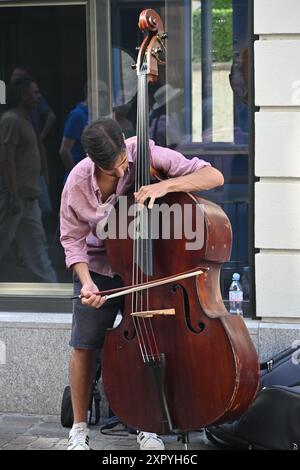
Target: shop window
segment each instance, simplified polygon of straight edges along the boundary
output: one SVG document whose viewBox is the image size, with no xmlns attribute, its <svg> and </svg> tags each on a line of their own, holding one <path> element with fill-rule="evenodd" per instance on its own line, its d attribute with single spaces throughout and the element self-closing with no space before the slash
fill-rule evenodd
<svg viewBox="0 0 300 470">
<path fill-rule="evenodd" d="M 134 57 L 136 53 L 135 48 L 142 38 L 137 28 L 138 17 L 142 8 L 155 8 L 163 19 L 168 36 L 167 45 L 167 62 L 165 67 L 161 67 L 158 84 L 149 86 L 149 113 L 151 137 L 160 145 L 167 146 L 178 150 L 189 157 L 198 156 L 209 161 L 223 173 L 226 183 L 221 187 L 201 195 L 220 204 L 230 219 L 233 229 L 233 246 L 231 260 L 223 266 L 221 283 L 223 298 L 227 298 L 232 275 L 235 271 L 240 273 L 244 289 L 245 309 L 249 308 L 249 269 L 248 222 L 249 201 L 248 170 L 248 0 L 200 0 L 184 1 L 148 2 L 142 4 L 126 1 L 113 1 L 114 11 L 112 18 L 112 47 L 123 47 Z M 125 107 L 121 108 L 122 114 L 120 123 L 124 125 L 124 132 L 135 132 L 136 104 L 134 99 L 130 99 Z M 119 85 L 118 67 L 113 70 L 114 94 Z"/>
<path fill-rule="evenodd" d="M 7 92 L 13 79 L 26 74 L 31 76 L 38 88 L 39 96 L 38 107 L 30 112 L 30 122 L 34 130 L 40 158 L 41 174 L 39 178 L 33 177 L 32 167 L 35 173 L 35 164 L 30 154 L 35 152 L 32 141 L 27 151 L 21 141 L 17 143 L 17 151 L 20 158 L 26 154 L 28 158 L 28 166 L 24 164 L 18 177 L 18 185 L 24 189 L 25 202 L 12 204 L 7 196 L 3 162 L 7 148 L 2 146 L 0 181 L 0 283 L 67 283 L 71 281 L 71 274 L 65 267 L 64 254 L 59 242 L 59 217 L 60 199 L 65 177 L 65 170 L 59 153 L 65 122 L 69 112 L 83 99 L 84 85 L 87 80 L 86 11 L 84 6 L 68 5 L 25 7 L 9 7 L 8 3 L 0 8 L 0 76 Z M 41 135 L 50 112 L 54 117 L 46 135 Z M 11 109 L 7 101 L 6 107 L 1 106 L 1 117 Z M 9 129 L 2 125 L 0 132 L 4 140 Z M 37 188 L 41 195 L 36 200 Z M 20 213 L 24 213 L 20 221 L 18 219 Z"/>
<path fill-rule="evenodd" d="M 179 150 L 188 157 L 198 156 L 209 161 L 223 173 L 226 182 L 223 186 L 201 195 L 221 205 L 229 217 L 233 228 L 233 247 L 231 260 L 223 266 L 221 283 L 223 296 L 226 300 L 232 273 L 239 272 L 242 278 L 245 300 L 249 299 L 248 277 L 249 273 L 248 221 L 249 203 L 248 168 L 248 116 L 249 112 L 248 93 L 248 0 L 191 0 L 138 2 L 115 0 L 110 1 L 111 24 L 107 23 L 109 2 L 97 0 L 95 13 L 91 9 L 88 23 L 84 6 L 59 6 L 0 8 L 0 79 L 7 85 L 15 66 L 25 67 L 36 79 L 40 89 L 56 115 L 56 121 L 45 142 L 49 177 L 50 212 L 44 211 L 42 222 L 47 238 L 48 260 L 59 283 L 70 283 L 72 274 L 65 268 L 63 251 L 59 242 L 59 221 L 58 216 L 61 192 L 64 184 L 65 172 L 59 152 L 65 121 L 70 110 L 83 99 L 82 90 L 87 80 L 91 106 L 91 118 L 103 115 L 110 115 L 118 119 L 127 138 L 136 132 L 136 77 L 130 66 L 137 56 L 136 46 L 141 43 L 142 36 L 137 27 L 140 10 L 151 7 L 159 12 L 168 33 L 166 66 L 161 68 L 157 84 L 149 86 L 149 112 L 151 136 L 158 144 Z M 1 259 L 0 282 L 40 283 L 48 280 L 29 269 L 15 237 Z M 0 224 L 6 202 L 0 202 Z M 86 29 L 86 24 L 94 34 L 94 43 L 86 39 L 93 36 Z M 88 65 L 88 54 L 95 62 Z"/>
</svg>

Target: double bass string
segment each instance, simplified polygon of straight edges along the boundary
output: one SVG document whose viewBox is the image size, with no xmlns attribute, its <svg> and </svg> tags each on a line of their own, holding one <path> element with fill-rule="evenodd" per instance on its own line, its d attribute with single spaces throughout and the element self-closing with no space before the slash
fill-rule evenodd
<svg viewBox="0 0 300 470">
<path fill-rule="evenodd" d="M 140 77 L 141 87 L 140 101 L 141 131 L 140 135 L 142 136 L 141 145 L 141 162 L 142 168 L 141 175 L 142 185 L 150 185 L 150 162 L 149 155 L 148 108 L 148 84 L 146 75 L 142 74 Z M 141 232 L 142 236 L 141 241 L 142 251 L 141 262 L 141 278 L 144 283 L 144 269 L 146 269 L 146 280 L 149 281 L 150 263 L 152 264 L 150 257 L 152 256 L 151 243 L 151 237 L 149 219 L 149 209 L 145 208 L 142 212 L 142 228 Z M 151 318 L 142 318 L 143 325 L 149 345 L 151 359 L 155 362 L 155 356 L 160 358 L 155 337 Z M 147 296 L 146 307 L 149 311 L 149 291 L 147 288 L 146 293 Z M 143 296 L 141 296 L 140 308 L 143 312 Z"/>
<path fill-rule="evenodd" d="M 143 180 L 148 186 L 150 183 L 150 164 L 149 141 L 149 127 L 148 104 L 148 87 L 147 76 L 143 75 L 143 92 L 142 96 L 144 97 L 143 108 L 143 129 L 144 133 L 143 140 L 144 143 L 143 148 L 144 153 L 143 156 L 143 168 L 144 172 L 143 176 Z M 143 222 L 143 232 L 147 237 L 143 239 L 145 256 L 146 258 L 146 282 L 149 282 L 149 273 L 152 272 L 152 262 L 151 229 L 149 209 L 146 208 L 143 213 L 145 219 Z M 158 351 L 156 339 L 154 334 L 152 322 L 151 318 L 146 318 L 144 321 L 144 325 L 149 343 L 151 356 L 151 360 L 155 361 L 155 357 L 160 358 Z M 146 291 L 146 301 L 147 309 L 149 312 L 149 288 Z M 150 327 L 150 331 L 148 331 L 148 327 Z"/>
<path fill-rule="evenodd" d="M 144 161 L 143 154 L 143 133 L 144 123 L 142 119 L 143 117 L 143 102 L 141 97 L 143 96 L 142 80 L 144 77 L 140 75 L 138 82 L 138 157 L 136 163 L 136 179 L 135 190 L 137 191 L 141 186 L 144 178 L 142 161 Z M 134 318 L 134 324 L 138 338 L 144 362 L 149 360 L 150 354 L 152 354 L 152 350 L 149 336 L 144 319 Z M 135 264 L 135 273 L 133 283 L 143 281 L 143 271 L 139 272 L 139 265 L 143 266 L 143 252 L 144 250 L 142 238 L 137 238 L 137 219 L 135 216 L 134 225 L 134 247 L 133 272 Z M 140 297 L 141 301 L 139 306 L 139 295 L 135 293 L 135 298 L 133 295 L 132 310 L 138 312 L 140 307 L 142 309 L 142 296 Z M 147 337 L 147 342 L 145 339 L 141 323 L 143 323 L 145 333 Z M 149 355 L 146 342 L 150 345 L 150 353 Z M 140 229 L 142 227 L 143 221 L 141 221 Z M 138 209 L 136 206 L 136 212 Z"/>
<path fill-rule="evenodd" d="M 139 162 L 138 160 L 140 178 L 139 183 L 138 189 L 145 184 L 145 118 L 145 112 L 143 106 L 146 104 L 142 102 L 145 97 L 145 80 L 146 76 L 142 75 L 139 78 L 140 87 L 139 94 L 139 113 L 140 123 L 139 134 L 140 138 L 139 149 Z M 144 212 L 145 214 L 144 208 L 141 213 L 140 226 L 139 225 L 140 233 L 140 237 L 137 243 L 140 248 L 140 258 L 137 263 L 140 267 L 140 281 L 144 283 L 144 257 L 145 249 L 144 240 L 143 236 L 145 227 Z M 144 330 L 150 351 L 147 351 L 147 359 L 149 363 L 149 354 L 151 358 L 153 353 L 149 336 L 144 317 L 143 319 L 138 319 L 138 324 L 141 331 L 144 327 Z M 143 295 L 137 297 L 137 310 L 135 311 L 143 311 Z"/>
<path fill-rule="evenodd" d="M 148 183 L 147 178 L 147 172 L 149 175 L 149 168 L 147 168 L 146 147 L 147 149 L 147 132 L 145 118 L 147 110 L 145 99 L 146 99 L 146 88 L 147 80 L 146 75 L 142 74 L 139 78 L 140 85 L 139 102 L 140 130 L 139 128 L 140 144 L 140 157 L 138 162 L 140 171 L 139 170 L 140 177 L 139 184 L 139 188 Z M 140 267 L 140 281 L 144 283 L 144 270 L 146 264 L 146 279 L 148 279 L 148 261 L 147 238 L 145 240 L 144 235 L 147 235 L 147 210 L 142 209 L 140 223 L 140 237 L 138 241 L 140 257 L 138 264 Z M 147 351 L 147 360 L 149 363 L 150 357 L 153 361 L 154 355 L 150 338 L 147 326 L 147 319 L 143 318 L 137 320 L 140 331 L 144 330 L 148 346 L 149 351 Z M 136 297 L 141 300 L 137 304 L 137 311 L 143 311 L 144 306 L 143 295 Z M 148 310 L 148 305 L 146 307 Z"/>
<path fill-rule="evenodd" d="M 137 270 L 136 263 L 138 259 L 138 245 L 136 241 L 136 216 L 134 219 L 134 227 L 133 250 L 133 270 L 132 274 L 133 282 L 136 282 L 137 278 Z M 145 359 L 146 351 L 145 347 L 145 343 L 139 331 L 138 325 L 135 318 L 134 320 L 134 325 L 138 340 L 139 346 L 144 361 Z M 136 192 L 139 184 L 139 178 L 138 161 L 136 161 L 135 178 L 135 190 Z M 132 294 L 132 312 L 135 308 L 136 298 L 137 294 Z M 139 111 L 138 109 L 137 118 L 137 122 L 138 134 L 139 136 L 140 117 L 139 119 Z M 138 108 L 139 106 L 139 100 L 138 102 Z M 139 146 L 139 142 L 138 143 Z"/>
<path fill-rule="evenodd" d="M 144 103 L 144 111 L 143 116 L 145 120 L 144 125 L 144 149 L 145 153 L 144 157 L 145 179 L 147 185 L 150 184 L 150 160 L 149 139 L 149 135 L 148 94 L 148 83 L 147 78 L 148 77 L 144 76 L 143 83 L 144 91 L 143 89 Z M 147 282 L 149 282 L 150 262 L 151 264 L 151 275 L 152 273 L 152 260 L 153 252 L 152 254 L 151 227 L 151 221 L 150 210 L 146 209 L 143 213 L 145 214 L 146 222 L 146 238 L 145 242 L 146 246 L 146 274 Z M 156 353 L 156 357 L 160 360 L 160 357 L 154 332 L 151 318 L 147 318 L 145 322 L 150 326 L 150 333 L 152 337 L 154 348 Z M 149 289 L 146 290 L 147 302 L 147 309 L 149 312 Z M 155 354 L 153 354 L 151 347 L 152 358 L 155 362 Z M 149 341 L 150 345 L 151 343 L 150 339 Z"/>
<path fill-rule="evenodd" d="M 136 170 L 135 189 L 136 191 L 143 185 L 150 183 L 150 173 L 149 150 L 148 131 L 146 119 L 148 119 L 147 96 L 147 76 L 142 74 L 138 78 L 138 113 L 137 117 L 138 139 L 138 157 L 136 163 Z M 149 280 L 149 252 L 148 248 L 149 244 L 148 239 L 149 234 L 148 215 L 148 211 L 143 209 L 140 220 L 140 235 L 138 239 L 137 234 L 137 219 L 135 216 L 134 225 L 133 260 L 133 283 L 144 282 L 144 265 L 146 265 L 146 279 Z M 149 362 L 150 359 L 155 360 L 154 346 L 159 359 L 159 356 L 151 319 L 147 318 L 140 319 L 137 317 L 133 319 L 143 360 Z M 135 306 L 135 312 L 143 311 L 143 297 L 136 294 L 132 296 L 132 311 Z M 149 292 L 147 289 L 147 309 L 149 309 Z M 150 325 L 150 332 L 147 330 Z M 146 234 L 146 238 L 142 235 Z"/>
<path fill-rule="evenodd" d="M 134 219 L 134 227 L 133 250 L 133 283 L 138 282 L 138 274 L 139 252 L 140 247 L 137 238 L 137 228 L 136 213 Z M 138 318 L 133 318 L 134 325 L 138 340 L 139 345 L 143 359 L 143 361 L 148 360 L 148 357 L 146 345 L 138 320 Z M 138 152 L 140 155 L 140 147 L 141 123 L 140 116 L 141 118 L 140 107 L 140 101 L 139 97 L 141 96 L 140 89 L 140 80 L 138 80 L 138 106 L 137 115 L 138 143 Z M 135 178 L 135 191 L 137 191 L 140 185 L 140 177 L 139 160 L 137 157 L 136 161 Z M 132 295 L 132 311 L 137 311 L 138 303 L 138 293 Z"/>
</svg>

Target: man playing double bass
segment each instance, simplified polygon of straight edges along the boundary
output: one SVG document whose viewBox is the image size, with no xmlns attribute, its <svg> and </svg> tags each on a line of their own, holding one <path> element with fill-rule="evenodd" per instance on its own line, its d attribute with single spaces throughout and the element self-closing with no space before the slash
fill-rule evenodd
<svg viewBox="0 0 300 470">
<path fill-rule="evenodd" d="M 71 339 L 69 344 L 73 348 L 70 369 L 70 378 L 72 401 L 74 416 L 74 424 L 69 437 L 68 450 L 89 450 L 89 433 L 87 425 L 87 413 L 93 376 L 95 353 L 103 347 L 106 330 L 113 326 L 117 313 L 122 307 L 122 301 L 118 298 L 106 301 L 96 292 L 121 287 L 121 279 L 113 273 L 107 258 L 103 241 L 98 238 L 96 233 L 97 225 L 104 216 L 107 205 L 116 203 L 119 196 L 125 194 L 131 187 L 135 177 L 134 164 L 137 151 L 137 142 L 135 137 L 125 140 L 120 127 L 116 121 L 104 117 L 89 125 L 82 134 L 82 144 L 87 156 L 71 171 L 62 194 L 61 209 L 61 242 L 64 247 L 67 267 L 73 270 L 74 295 L 82 295 L 74 303 Z M 152 167 L 169 178 L 142 188 L 135 194 L 136 202 L 143 204 L 147 201 L 148 207 L 152 207 L 155 199 L 165 196 L 168 192 L 188 192 L 208 190 L 222 185 L 224 181 L 222 174 L 208 163 L 195 157 L 189 160 L 176 151 L 156 146 L 153 141 L 149 141 Z M 137 437 L 137 441 L 141 450 L 164 450 L 164 444 L 156 434 L 139 431 Z"/>
</svg>

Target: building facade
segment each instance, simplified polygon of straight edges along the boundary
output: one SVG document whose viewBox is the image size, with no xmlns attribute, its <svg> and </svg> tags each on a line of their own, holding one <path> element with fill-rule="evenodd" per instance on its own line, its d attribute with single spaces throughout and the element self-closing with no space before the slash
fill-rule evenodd
<svg viewBox="0 0 300 470">
<path fill-rule="evenodd" d="M 222 294 L 227 305 L 229 286 L 234 272 L 240 273 L 244 294 L 244 316 L 262 360 L 299 339 L 300 299 L 300 257 L 298 203 L 300 192 L 298 150 L 300 139 L 298 135 L 300 96 L 300 67 L 297 54 L 300 49 L 300 6 L 297 0 L 175 0 L 138 2 L 127 0 L 0 1 L 0 80 L 7 88 L 14 68 L 21 68 L 34 77 L 46 102 L 56 118 L 43 143 L 46 168 L 42 174 L 47 184 L 40 189 L 48 203 L 40 199 L 43 226 L 46 234 L 49 260 L 57 276 L 57 282 L 45 282 L 28 266 L 15 237 L 0 260 L 0 389 L 0 411 L 59 413 L 62 390 L 67 380 L 72 303 L 68 299 L 72 292 L 71 274 L 65 267 L 59 236 L 58 216 L 61 192 L 67 175 L 60 154 L 60 148 L 70 110 L 84 101 L 84 87 L 88 92 L 88 121 L 101 116 L 111 116 L 117 119 L 127 137 L 136 134 L 136 77 L 130 66 L 136 61 L 136 49 L 143 37 L 137 26 L 140 10 L 153 7 L 161 16 L 168 34 L 166 66 L 160 68 L 158 84 L 149 87 L 149 113 L 152 138 L 191 157 L 197 156 L 209 161 L 224 173 L 225 185 L 202 195 L 220 205 L 229 217 L 233 230 L 233 246 L 231 260 L 223 266 L 221 277 Z M 40 133 L 48 117 L 45 110 L 41 115 Z M 5 101 L 5 87 L 1 86 L 1 102 Z M 162 115 L 167 126 L 160 128 L 159 120 Z M 0 226 L 5 207 L 0 205 Z"/>
</svg>

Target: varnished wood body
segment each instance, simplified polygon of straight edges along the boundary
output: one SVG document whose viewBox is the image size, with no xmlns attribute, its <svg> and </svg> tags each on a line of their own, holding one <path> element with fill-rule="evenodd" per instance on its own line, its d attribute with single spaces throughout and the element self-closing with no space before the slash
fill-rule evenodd
<svg viewBox="0 0 300 470">
<path fill-rule="evenodd" d="M 257 354 L 242 317 L 229 315 L 225 307 L 220 293 L 219 280 L 221 264 L 230 259 L 232 234 L 229 220 L 220 207 L 203 199 L 181 193 L 168 195 L 155 202 L 171 204 L 192 204 L 193 221 L 196 222 L 196 214 L 200 203 L 204 214 L 204 243 L 202 248 L 196 251 L 186 251 L 186 239 L 154 240 L 154 278 L 161 278 L 202 266 L 211 268 L 207 274 L 178 282 L 174 285 L 156 287 L 150 290 L 149 310 L 176 308 L 175 316 L 157 316 L 151 320 L 160 352 L 164 353 L 166 361 L 165 391 L 174 429 L 181 431 L 191 430 L 238 416 L 246 410 L 254 398 L 257 390 L 259 370 Z M 147 431 L 162 434 L 168 431 L 162 423 L 162 415 L 157 390 L 145 365 L 142 360 L 131 316 L 131 296 L 126 296 L 123 319 L 118 328 L 107 332 L 103 355 L 103 378 L 106 395 L 113 412 L 126 424 Z M 132 239 L 122 240 L 106 240 L 106 246 L 110 262 L 115 272 L 121 276 L 125 285 L 132 284 Z"/>
</svg>

